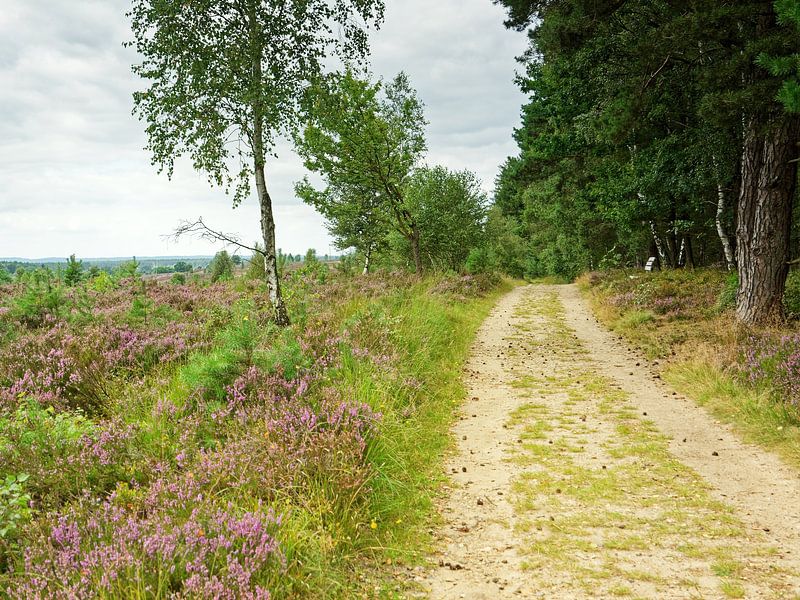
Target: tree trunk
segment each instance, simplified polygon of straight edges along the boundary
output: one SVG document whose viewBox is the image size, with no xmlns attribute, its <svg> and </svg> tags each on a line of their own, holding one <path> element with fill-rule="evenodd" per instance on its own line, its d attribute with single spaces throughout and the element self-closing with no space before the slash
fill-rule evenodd
<svg viewBox="0 0 800 600">
<path fill-rule="evenodd" d="M 261 42 L 257 19 L 253 10 L 251 14 L 252 73 L 255 97 L 252 103 L 253 119 L 252 144 L 256 185 L 261 216 L 260 222 L 265 249 L 265 272 L 269 298 L 272 305 L 276 324 L 281 327 L 289 326 L 290 322 L 281 292 L 277 260 L 274 217 L 271 199 L 267 189 L 265 174 L 264 125 L 264 114 L 260 98 L 262 91 L 262 57 Z"/>
<path fill-rule="evenodd" d="M 724 189 L 721 183 L 717 183 L 717 206 L 715 218 L 716 229 L 723 249 L 727 270 L 732 271 L 735 269 L 736 265 L 733 249 L 731 245 L 730 239 L 726 231 L 722 220 L 726 206 L 726 197 Z"/>
<path fill-rule="evenodd" d="M 415 224 L 411 226 L 411 235 L 409 241 L 411 245 L 412 257 L 414 262 L 415 272 L 418 274 L 422 274 L 423 270 L 420 243 L 420 232 L 418 226 Z"/>
<path fill-rule="evenodd" d="M 748 325 L 761 324 L 782 319 L 784 315 L 782 302 L 790 255 L 790 233 L 793 201 L 797 180 L 797 155 L 800 121 L 796 116 L 782 116 L 778 108 L 770 114 L 752 116 L 747 125 L 742 158 L 742 180 L 738 207 L 737 244 L 736 250 L 739 278 L 736 312 L 737 320 Z"/>
<path fill-rule="evenodd" d="M 718 178 L 717 187 L 717 204 L 715 218 L 715 222 L 717 233 L 721 243 L 726 263 L 726 267 L 728 271 L 732 271 L 736 266 L 734 252 L 731 242 L 722 220 L 726 209 L 727 201 L 724 186 Z M 716 156 L 712 156 L 712 162 L 717 173 L 717 177 L 720 177 L 720 170 L 718 161 Z"/>
<path fill-rule="evenodd" d="M 369 272 L 371 259 L 372 247 L 371 245 L 368 245 L 365 254 L 365 261 L 363 271 L 363 275 L 367 275 Z"/>
<path fill-rule="evenodd" d="M 275 228 L 271 199 L 267 190 L 264 172 L 264 166 L 256 164 L 256 183 L 261 213 L 261 224 L 262 234 L 265 246 L 265 272 L 269 298 L 272 305 L 276 324 L 282 327 L 287 326 L 290 322 L 281 292 L 276 253 Z"/>
<path fill-rule="evenodd" d="M 691 234 L 686 234 L 685 238 L 686 262 L 686 266 L 693 270 L 696 266 L 695 261 L 694 249 Z"/>
<path fill-rule="evenodd" d="M 651 219 L 650 223 L 650 228 L 653 242 L 655 245 L 658 255 L 659 263 L 659 267 L 663 268 L 666 264 L 667 257 L 663 247 L 663 243 L 656 229 L 655 223 Z"/>
</svg>

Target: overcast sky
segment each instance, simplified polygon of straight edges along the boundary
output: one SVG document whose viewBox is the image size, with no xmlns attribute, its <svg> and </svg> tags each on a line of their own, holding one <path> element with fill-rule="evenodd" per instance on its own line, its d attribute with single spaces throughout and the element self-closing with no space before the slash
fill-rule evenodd
<svg viewBox="0 0 800 600">
<path fill-rule="evenodd" d="M 3 0 L 0 15 L 0 257 L 40 257 L 76 255 L 85 257 L 211 254 L 220 248 L 198 240 L 167 241 L 163 238 L 180 220 L 203 216 L 207 223 L 254 241 L 260 235 L 256 200 L 251 200 L 234 210 L 228 197 L 182 164 L 171 181 L 156 172 L 144 147 L 143 125 L 131 116 L 131 93 L 141 85 L 129 70 L 137 56 L 121 44 L 131 37 L 126 17 L 129 0 Z M 372 71 L 386 79 L 405 69 L 427 107 L 429 150 L 427 163 L 475 171 L 490 194 L 498 167 L 516 149 L 511 138 L 524 99 L 514 84 L 517 57 L 527 45 L 524 34 L 504 30 L 503 11 L 488 0 L 387 0 L 386 21 L 372 37 Z M 285 252 L 304 253 L 309 246 L 328 254 L 330 241 L 320 216 L 293 196 L 293 185 L 305 172 L 289 145 L 282 145 L 277 159 L 268 165 L 267 176 L 275 206 L 278 244 Z"/>
</svg>

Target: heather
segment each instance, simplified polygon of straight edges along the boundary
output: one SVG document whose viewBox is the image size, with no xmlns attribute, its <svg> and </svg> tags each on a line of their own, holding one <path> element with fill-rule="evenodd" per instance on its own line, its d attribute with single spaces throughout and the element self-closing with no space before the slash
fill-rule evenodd
<svg viewBox="0 0 800 600">
<path fill-rule="evenodd" d="M 581 283 L 591 295 L 596 313 L 619 334 L 633 343 L 651 360 L 656 371 L 680 390 L 710 407 L 717 416 L 733 424 L 748 438 L 778 451 L 790 460 L 800 464 L 800 334 L 796 321 L 800 308 L 798 289 L 800 278 L 795 272 L 790 274 L 783 304 L 788 318 L 785 323 L 758 327 L 748 327 L 736 324 L 733 313 L 736 298 L 737 276 L 712 269 L 685 269 L 651 273 L 628 271 L 592 273 L 582 278 Z"/>
<path fill-rule="evenodd" d="M 220 598 L 341 597 L 393 587 L 377 564 L 413 564 L 426 543 L 425 526 L 453 411 L 462 393 L 459 375 L 466 348 L 499 283 L 485 276 L 419 278 L 403 274 L 347 275 L 315 263 L 283 277 L 292 327 L 276 327 L 262 285 L 244 277 L 182 284 L 139 277 L 98 277 L 70 286 L 52 273 L 43 272 L 0 287 L 0 587 L 11 598 L 155 597 Z"/>
</svg>

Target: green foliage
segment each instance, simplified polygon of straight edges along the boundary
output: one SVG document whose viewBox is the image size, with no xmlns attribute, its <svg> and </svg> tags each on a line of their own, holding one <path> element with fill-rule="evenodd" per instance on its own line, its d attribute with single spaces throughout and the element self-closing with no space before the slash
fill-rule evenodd
<svg viewBox="0 0 800 600">
<path fill-rule="evenodd" d="M 190 273 L 194 270 L 190 263 L 183 261 L 179 261 L 174 264 L 173 269 L 176 273 Z"/>
<path fill-rule="evenodd" d="M 186 277 L 185 273 L 181 272 L 175 272 L 170 279 L 170 283 L 177 285 L 182 285 L 186 284 Z"/>
<path fill-rule="evenodd" d="M 469 251 L 483 244 L 483 227 L 486 216 L 487 198 L 477 177 L 469 171 L 454 172 L 438 166 L 431 168 L 422 168 L 414 172 L 406 187 L 407 207 L 419 225 L 420 250 L 431 267 L 447 270 L 458 271 L 463 270 Z"/>
<path fill-rule="evenodd" d="M 207 269 L 211 282 L 214 283 L 221 280 L 228 280 L 232 279 L 235 266 L 228 252 L 224 250 L 222 250 L 215 255 Z"/>
<path fill-rule="evenodd" d="M 378 24 L 382 18 L 383 4 L 380 0 L 366 0 L 355 3 L 339 0 L 292 1 L 288 11 L 284 0 L 270 0 L 248 3 L 245 8 L 231 0 L 217 2 L 165 3 L 152 0 L 135 0 L 129 14 L 135 41 L 131 44 L 143 59 L 133 70 L 150 84 L 148 88 L 134 95 L 135 113 L 146 122 L 153 162 L 172 175 L 176 158 L 187 154 L 196 170 L 206 173 L 210 181 L 232 191 L 235 205 L 249 195 L 255 160 L 271 150 L 278 135 L 289 132 L 298 121 L 298 103 L 308 82 L 320 76 L 325 58 L 335 52 L 344 58 L 359 59 L 367 53 L 367 34 L 358 24 Z M 243 144 L 228 144 L 234 131 Z"/>
<path fill-rule="evenodd" d="M 497 265 L 490 250 L 484 247 L 480 247 L 471 249 L 466 259 L 465 268 L 468 273 L 473 274 L 489 273 L 495 271 Z"/>
<path fill-rule="evenodd" d="M 531 46 L 523 58 L 526 71 L 518 81 L 530 100 L 523 108 L 521 127 L 514 134 L 520 152 L 505 163 L 497 180 L 496 204 L 503 216 L 515 219 L 511 230 L 526 248 L 512 262 L 528 276 L 561 275 L 569 277 L 610 262 L 617 266 L 639 266 L 661 246 L 664 267 L 682 267 L 697 263 L 711 264 L 724 261 L 715 225 L 715 208 L 722 193 L 721 223 L 731 232 L 743 148 L 742 119 L 770 117 L 762 129 L 768 130 L 785 118 L 775 98 L 779 90 L 788 109 L 796 80 L 800 39 L 796 30 L 797 0 L 778 0 L 775 10 L 784 27 L 773 24 L 772 2 L 760 0 L 730 3 L 607 2 L 515 0 L 497 0 L 509 10 L 508 27 L 530 27 Z M 759 56 L 787 56 L 771 63 L 771 74 L 753 66 Z"/>
<path fill-rule="evenodd" d="M 526 274 L 528 255 L 528 245 L 520 232 L 520 226 L 514 217 L 504 215 L 501 208 L 495 204 L 488 212 L 487 220 L 485 228 L 486 244 L 485 252 L 487 264 L 504 272 L 514 277 L 523 278 Z"/>
<path fill-rule="evenodd" d="M 380 250 L 385 246 L 387 231 L 392 229 L 404 237 L 414 248 L 415 256 L 419 256 L 419 224 L 408 206 L 405 187 L 426 148 L 423 106 L 405 73 L 400 73 L 388 85 L 382 82 L 372 83 L 365 77 L 361 78 L 351 69 L 342 74 L 333 74 L 319 80 L 305 95 L 305 112 L 307 123 L 301 135 L 296 136 L 296 144 L 306 168 L 321 175 L 326 187 L 321 191 L 316 190 L 306 178 L 295 186 L 299 197 L 322 213 L 339 249 L 353 247 L 365 254 Z"/>
<path fill-rule="evenodd" d="M 0 479 L 0 573 L 6 570 L 7 555 L 17 547 L 17 537 L 20 529 L 31 519 L 33 512 L 30 506 L 32 498 L 25 490 L 25 485 L 29 478 L 26 473 L 6 475 L 4 479 Z"/>
<path fill-rule="evenodd" d="M 792 54 L 780 56 L 763 53 L 758 57 L 759 64 L 768 70 L 773 76 L 784 78 L 783 84 L 778 93 L 777 98 L 789 112 L 800 113 L 800 51 L 796 51 Z M 800 34 L 800 0 L 775 0 L 775 11 L 780 23 L 796 36 Z"/>
<path fill-rule="evenodd" d="M 64 273 L 64 280 L 65 284 L 71 287 L 79 284 L 83 278 L 83 265 L 82 261 L 76 260 L 75 254 L 72 254 L 67 261 L 67 267 Z"/>
<path fill-rule="evenodd" d="M 192 389 L 201 391 L 205 397 L 220 400 L 224 400 L 226 387 L 249 366 L 253 364 L 257 343 L 262 335 L 266 335 L 268 331 L 262 331 L 251 317 L 251 307 L 242 304 L 234 313 L 233 320 L 216 334 L 214 348 L 209 352 L 196 352 L 190 355 L 186 365 L 180 369 L 180 379 Z"/>
<path fill-rule="evenodd" d="M 736 301 L 739 284 L 738 274 L 732 272 L 726 279 L 724 288 L 719 295 L 717 301 L 716 306 L 719 311 L 732 310 L 736 305 Z"/>
<path fill-rule="evenodd" d="M 260 252 L 263 252 L 263 246 L 256 242 L 255 247 L 258 251 L 249 258 L 246 273 L 246 278 L 257 281 L 265 281 L 266 276 L 264 255 Z"/>
<path fill-rule="evenodd" d="M 104 293 L 109 291 L 115 287 L 114 279 L 105 271 L 100 271 L 98 275 L 91 280 L 89 285 L 95 292 Z"/>
<path fill-rule="evenodd" d="M 118 279 L 133 278 L 138 278 L 140 275 L 140 267 L 141 265 L 134 256 L 131 261 L 127 261 L 120 264 L 116 269 L 114 274 Z"/>
<path fill-rule="evenodd" d="M 784 293 L 784 306 L 787 313 L 794 318 L 800 317 L 800 271 L 793 270 L 789 275 L 787 279 L 785 292 Z"/>
<path fill-rule="evenodd" d="M 14 280 L 11 275 L 5 266 L 6 265 L 0 265 L 0 285 L 10 283 Z"/>
<path fill-rule="evenodd" d="M 33 272 L 21 294 L 14 297 L 11 304 L 11 315 L 20 322 L 29 327 L 39 327 L 49 318 L 56 318 L 65 314 L 68 308 L 68 303 L 65 291 L 49 270 L 38 269 Z"/>
<path fill-rule="evenodd" d="M 292 380 L 298 377 L 302 369 L 310 367 L 312 363 L 311 359 L 304 355 L 302 348 L 295 335 L 290 329 L 284 329 L 277 338 L 273 338 L 272 343 L 267 350 L 259 355 L 257 359 L 258 364 L 271 373 L 278 373 L 288 380 Z"/>
</svg>

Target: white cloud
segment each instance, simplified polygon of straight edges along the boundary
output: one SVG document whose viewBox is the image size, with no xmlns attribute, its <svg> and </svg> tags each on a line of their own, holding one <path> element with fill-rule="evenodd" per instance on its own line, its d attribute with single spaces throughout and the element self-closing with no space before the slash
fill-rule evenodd
<svg viewBox="0 0 800 600">
<path fill-rule="evenodd" d="M 131 93 L 140 85 L 129 69 L 136 56 L 121 44 L 131 36 L 124 14 L 129 4 L 121 0 L 6 0 L 0 15 L 0 256 L 109 256 L 211 253 L 215 248 L 202 241 L 167 242 L 163 237 L 182 219 L 201 216 L 221 229 L 238 232 L 245 240 L 257 239 L 259 231 L 258 208 L 253 200 L 233 211 L 230 199 L 181 162 L 171 182 L 151 166 L 142 126 L 131 114 Z M 503 11 L 487 0 L 387 0 L 386 23 L 373 36 L 372 72 L 387 79 L 406 70 L 425 103 L 429 126 L 429 163 L 476 171 L 489 192 L 499 165 L 515 150 L 511 137 L 524 99 L 513 83 L 516 57 L 525 49 L 526 36 L 503 29 Z M 267 175 L 276 209 L 278 246 L 298 254 L 313 246 L 321 253 L 328 252 L 330 243 L 321 217 L 293 196 L 293 183 L 305 174 L 301 163 L 285 142 L 278 147 L 279 158 L 268 165 Z"/>
</svg>

